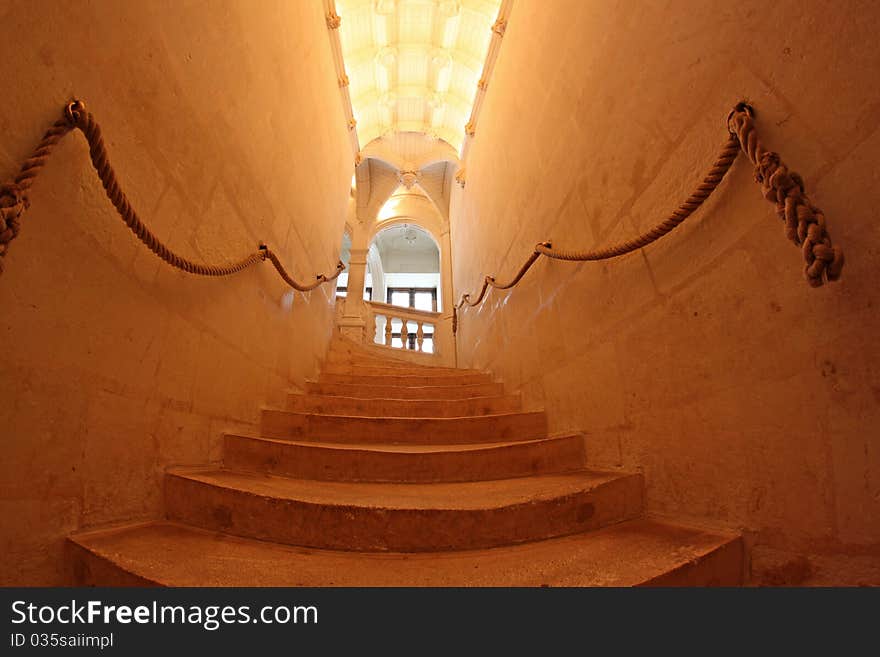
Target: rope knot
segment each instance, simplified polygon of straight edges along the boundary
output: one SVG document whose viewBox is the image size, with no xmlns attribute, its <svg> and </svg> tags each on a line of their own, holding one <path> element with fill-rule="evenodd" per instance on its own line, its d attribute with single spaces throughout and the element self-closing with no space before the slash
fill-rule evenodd
<svg viewBox="0 0 880 657">
<path fill-rule="evenodd" d="M 0 185 L 0 255 L 5 254 L 8 243 L 17 236 L 20 228 L 20 218 L 29 205 L 28 200 L 20 186 L 14 182 Z"/>
<path fill-rule="evenodd" d="M 0 185 L 0 208 L 9 208 L 21 205 L 26 209 L 29 204 L 23 190 L 19 184 L 13 182 Z"/>
<path fill-rule="evenodd" d="M 770 180 L 773 174 L 780 166 L 780 157 L 777 152 L 767 151 L 762 153 L 758 162 L 755 167 L 755 181 L 763 185 L 765 182 Z"/>
</svg>

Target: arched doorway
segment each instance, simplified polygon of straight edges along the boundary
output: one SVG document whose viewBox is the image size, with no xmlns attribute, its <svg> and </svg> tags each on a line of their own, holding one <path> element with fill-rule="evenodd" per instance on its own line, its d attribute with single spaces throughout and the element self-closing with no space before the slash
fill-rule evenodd
<svg viewBox="0 0 880 657">
<path fill-rule="evenodd" d="M 398 307 L 437 313 L 441 311 L 443 301 L 439 246 L 431 234 L 421 226 L 404 221 L 398 221 L 377 231 L 371 241 L 368 253 L 368 262 L 371 272 L 367 279 L 372 285 L 370 291 L 372 299 Z M 414 325 L 405 330 L 401 319 L 393 319 L 390 346 L 399 348 L 404 346 L 403 341 L 408 336 L 411 343 L 405 347 L 413 350 L 416 337 L 416 329 Z M 428 354 L 434 351 L 433 326 L 424 333 L 422 350 Z M 382 336 L 385 332 L 384 324 L 377 327 L 377 335 Z"/>
<path fill-rule="evenodd" d="M 348 224 L 352 229 L 350 266 L 346 279 L 345 299 L 338 321 L 340 333 L 357 341 L 395 348 L 405 360 L 420 360 L 420 352 L 431 352 L 436 364 L 454 364 L 453 304 L 451 252 L 448 212 L 455 163 L 446 158 L 448 146 L 415 134 L 406 139 L 379 140 L 366 150 L 380 150 L 367 157 L 358 165 Z M 377 156 L 398 147 L 409 157 L 401 169 Z"/>
</svg>

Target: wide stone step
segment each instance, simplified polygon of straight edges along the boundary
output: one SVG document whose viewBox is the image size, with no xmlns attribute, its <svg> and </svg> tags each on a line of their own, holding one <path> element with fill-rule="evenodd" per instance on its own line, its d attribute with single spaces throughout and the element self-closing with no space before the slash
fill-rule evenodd
<svg viewBox="0 0 880 657">
<path fill-rule="evenodd" d="M 430 354 L 419 354 L 420 358 L 416 361 L 403 358 L 395 359 L 399 350 L 382 348 L 385 353 L 361 353 L 351 354 L 329 351 L 325 360 L 325 364 L 338 364 L 343 363 L 350 364 L 395 367 L 417 367 L 429 369 L 446 369 L 446 366 L 437 365 Z M 406 352 L 412 356 L 416 352 Z"/>
<path fill-rule="evenodd" d="M 347 363 L 326 363 L 321 372 L 330 374 L 384 376 L 388 375 L 399 376 L 448 376 L 474 374 L 485 374 L 476 370 L 439 367 L 429 367 L 409 364 L 396 366 L 390 366 L 384 363 L 380 365 L 359 365 L 346 362 Z"/>
<path fill-rule="evenodd" d="M 491 376 L 484 373 L 469 372 L 452 374 L 445 373 L 426 375 L 395 375 L 341 374 L 321 373 L 318 380 L 321 383 L 336 384 L 360 384 L 378 387 L 407 387 L 479 384 L 492 382 Z"/>
<path fill-rule="evenodd" d="M 439 418 L 405 418 L 332 415 L 271 409 L 261 411 L 260 436 L 271 438 L 353 443 L 447 444 L 454 443 L 476 443 L 530 440 L 547 436 L 547 420 L 544 411 L 516 412 L 467 417 Z"/>
<path fill-rule="evenodd" d="M 74 566 L 75 586 L 128 586 L 132 585 L 250 587 L 478 586 L 529 587 L 546 586 L 734 586 L 742 583 L 743 548 L 741 539 L 737 536 L 645 520 L 633 520 L 588 533 L 494 549 L 440 553 L 363 553 L 307 549 L 246 539 L 169 522 L 155 522 L 77 534 L 67 542 Z"/>
<path fill-rule="evenodd" d="M 416 484 L 326 482 L 210 468 L 175 468 L 168 471 L 164 484 L 168 519 L 244 537 L 307 547 L 347 550 L 408 552 L 477 549 L 537 540 L 587 531 L 636 517 L 643 507 L 643 487 L 641 475 L 582 471 L 577 473 L 477 482 Z"/>
<path fill-rule="evenodd" d="M 233 470 L 262 472 L 275 475 L 317 480 L 416 483 L 477 481 L 577 471 L 585 467 L 584 439 L 581 435 L 564 436 L 524 442 L 440 445 L 398 445 L 297 442 L 228 434 L 224 438 L 224 466 Z"/>
<path fill-rule="evenodd" d="M 464 399 L 477 397 L 496 396 L 504 395 L 503 384 L 499 383 L 484 383 L 457 385 L 391 386 L 378 386 L 366 384 L 356 384 L 313 382 L 306 382 L 305 387 L 306 392 L 312 394 L 342 396 L 367 399 L 382 398 L 407 399 Z"/>
<path fill-rule="evenodd" d="M 428 400 L 393 399 L 363 399 L 359 398 L 291 393 L 288 397 L 288 410 L 303 412 L 374 417 L 458 417 L 493 414 L 517 411 L 521 409 L 521 395 L 510 395 L 449 400 L 438 399 Z"/>
</svg>

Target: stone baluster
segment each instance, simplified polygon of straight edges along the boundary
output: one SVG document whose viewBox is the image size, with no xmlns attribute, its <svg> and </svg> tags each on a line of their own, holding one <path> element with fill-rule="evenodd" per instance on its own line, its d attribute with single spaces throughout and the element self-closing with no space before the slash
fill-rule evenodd
<svg viewBox="0 0 880 657">
<path fill-rule="evenodd" d="M 409 322 L 403 319 L 403 324 L 406 328 L 406 349 L 416 349 L 416 336 L 415 331 L 410 332 L 409 327 Z"/>
</svg>

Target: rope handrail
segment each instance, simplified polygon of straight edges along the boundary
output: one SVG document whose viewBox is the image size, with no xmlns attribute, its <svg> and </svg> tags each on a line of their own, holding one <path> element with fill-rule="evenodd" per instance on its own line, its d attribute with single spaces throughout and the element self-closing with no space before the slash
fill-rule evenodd
<svg viewBox="0 0 880 657">
<path fill-rule="evenodd" d="M 508 289 L 516 285 L 541 256 L 564 261 L 596 261 L 619 257 L 644 247 L 671 232 L 704 203 L 721 182 L 742 149 L 755 167 L 755 181 L 762 185 L 763 198 L 776 204 L 776 212 L 785 223 L 785 235 L 796 245 L 801 247 L 804 260 L 804 275 L 810 287 L 820 287 L 827 281 L 839 280 L 844 263 L 843 251 L 832 244 L 826 228 L 824 214 L 810 202 L 805 192 L 802 178 L 787 168 L 777 153 L 765 149 L 759 140 L 754 124 L 755 109 L 745 102 L 739 102 L 729 114 L 727 124 L 729 135 L 710 170 L 693 192 L 669 217 L 635 238 L 606 247 L 583 251 L 568 251 L 555 249 L 549 241 L 539 243 L 512 280 L 505 284 L 500 284 L 491 276 L 485 276 L 477 298 L 471 302 L 471 295 L 465 294 L 454 308 L 453 331 L 457 329 L 459 309 L 465 306 L 473 307 L 482 302 L 489 288 Z"/>
<path fill-rule="evenodd" d="M 0 275 L 11 241 L 19 234 L 21 217 L 30 205 L 28 192 L 59 141 L 73 129 L 80 129 L 89 144 L 91 162 L 99 177 L 107 196 L 125 223 L 141 242 L 167 264 L 191 274 L 220 277 L 235 274 L 259 262 L 270 261 L 281 278 L 291 287 L 299 291 L 307 292 L 336 279 L 346 266 L 339 260 L 333 275 L 319 274 L 313 283 L 300 283 L 289 275 L 274 252 L 261 241 L 257 250 L 237 261 L 226 265 L 211 265 L 201 264 L 175 253 L 147 228 L 131 205 L 120 187 L 114 170 L 111 165 L 98 123 L 82 101 L 74 100 L 65 107 L 64 115 L 49 128 L 33 153 L 23 164 L 13 182 L 0 185 Z"/>
</svg>

